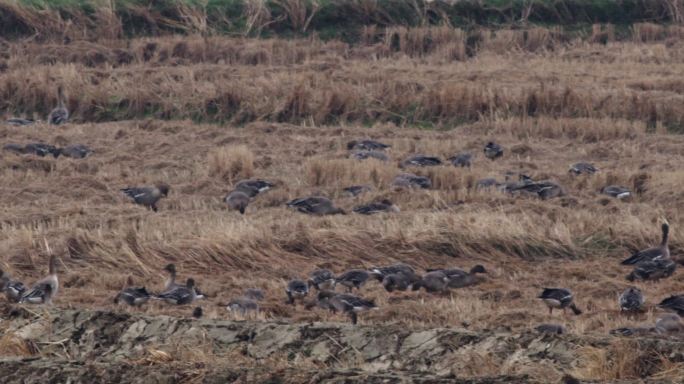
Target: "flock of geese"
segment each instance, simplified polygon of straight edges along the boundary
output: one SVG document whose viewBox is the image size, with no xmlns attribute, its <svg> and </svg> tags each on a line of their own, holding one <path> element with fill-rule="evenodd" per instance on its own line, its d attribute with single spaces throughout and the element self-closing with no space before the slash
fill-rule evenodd
<svg viewBox="0 0 684 384">
<path fill-rule="evenodd" d="M 467 271 L 462 269 L 428 269 L 421 275 L 412 267 L 406 264 L 396 264 L 377 268 L 348 270 L 336 275 L 328 269 L 317 269 L 310 272 L 307 278 L 290 280 L 284 289 L 287 303 L 294 305 L 301 301 L 308 310 L 316 307 L 348 315 L 356 325 L 358 312 L 377 308 L 375 302 L 353 294 L 354 289 L 358 292 L 370 281 L 376 280 L 387 292 L 424 290 L 430 293 L 445 293 L 452 289 L 468 287 L 479 283 L 487 272 L 483 265 L 476 265 Z M 144 287 L 135 287 L 129 277 L 126 287 L 117 294 L 113 301 L 139 307 L 152 299 L 175 305 L 187 305 L 205 297 L 191 277 L 183 284 L 176 283 L 176 266 L 170 263 L 164 269 L 168 276 L 161 293 L 151 293 Z M 671 259 L 668 245 L 669 225 L 666 221 L 662 226 L 662 239 L 660 245 L 637 252 L 621 263 L 634 269 L 626 276 L 629 281 L 661 280 L 675 273 L 676 263 Z M 52 256 L 49 261 L 49 275 L 27 288 L 22 282 L 12 279 L 5 271 L 0 271 L 0 288 L 10 302 L 30 304 L 51 304 L 58 291 L 58 284 L 56 257 Z M 565 195 L 565 189 L 555 182 L 547 180 L 535 180 L 524 174 L 518 175 L 518 180 L 512 180 L 513 174 L 508 174 L 503 182 L 490 178 L 479 180 L 476 188 L 486 189 L 493 188 L 512 194 L 533 194 L 544 200 Z M 620 334 L 684 332 L 684 326 L 679 316 L 684 316 L 684 295 L 673 295 L 661 301 L 657 307 L 673 312 L 659 318 L 654 327 L 622 328 L 613 331 Z M 244 214 L 252 199 L 274 187 L 275 183 L 260 179 L 250 179 L 237 182 L 223 200 L 229 208 Z M 31 143 L 26 145 L 8 144 L 3 149 L 20 154 L 52 155 L 84 158 L 93 152 L 87 146 L 77 145 L 60 148 L 41 143 Z M 347 214 L 344 210 L 335 206 L 329 198 L 321 196 L 308 196 L 294 199 L 286 203 L 287 207 L 302 213 L 314 215 Z M 168 196 L 171 188 L 168 184 L 160 183 L 155 186 L 122 188 L 122 192 L 136 203 L 156 212 L 158 200 Z M 544 288 L 538 297 L 548 307 L 550 315 L 556 309 L 570 309 L 576 316 L 582 313 L 575 303 L 573 293 L 567 288 Z M 371 159 L 386 161 L 390 160 L 384 151 L 391 146 L 374 140 L 353 140 L 347 146 L 351 158 L 360 160 Z M 228 310 L 243 314 L 259 311 L 259 303 L 265 296 L 261 289 L 249 288 L 239 297 L 233 299 L 227 305 Z M 646 301 L 640 289 L 632 286 L 627 289 L 617 298 L 620 311 L 633 312 L 643 311 Z M 403 171 L 393 179 L 391 187 L 398 189 L 430 189 L 432 184 L 430 178 Z M 373 214 L 381 212 L 398 212 L 399 208 L 387 199 L 356 206 L 352 212 L 360 214 Z M 399 168 L 439 166 L 444 163 L 439 157 L 419 154 L 407 157 L 399 163 Z M 68 121 L 69 113 L 65 106 L 63 90 L 58 88 L 58 106 L 49 114 L 48 123 L 58 125 Z M 610 185 L 601 189 L 601 193 L 620 199 L 631 196 L 631 192 L 627 187 Z M 504 149 L 496 143 L 488 142 L 483 149 L 484 156 L 493 161 L 504 156 Z M 455 167 L 470 167 L 473 160 L 472 153 L 460 153 L 446 160 Z M 576 175 L 591 175 L 599 170 L 591 163 L 578 163 L 571 166 L 569 172 Z M 344 188 L 344 192 L 355 197 L 373 189 L 366 185 L 354 185 Z M 536 328 L 542 332 L 563 333 L 563 327 L 555 324 L 543 324 Z M 12 118 L 6 122 L 13 125 L 33 124 L 30 119 Z M 312 290 L 317 291 L 313 300 L 307 300 Z M 192 312 L 194 316 L 201 316 L 201 307 Z M 345 287 L 346 292 L 336 292 L 337 286 Z"/>
</svg>

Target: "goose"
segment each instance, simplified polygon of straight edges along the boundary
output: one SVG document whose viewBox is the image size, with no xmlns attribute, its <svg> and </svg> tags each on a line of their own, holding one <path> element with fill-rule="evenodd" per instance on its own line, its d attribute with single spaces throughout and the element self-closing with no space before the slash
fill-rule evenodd
<svg viewBox="0 0 684 384">
<path fill-rule="evenodd" d="M 10 275 L 7 272 L 0 270 L 0 285 L 1 291 L 5 293 L 5 295 L 9 302 L 17 303 L 26 290 L 26 288 L 22 282 L 16 280 L 12 280 Z"/>
<path fill-rule="evenodd" d="M 569 172 L 576 175 L 586 174 L 590 175 L 596 173 L 598 170 L 593 164 L 584 162 L 580 162 L 574 164 L 570 166 Z"/>
<path fill-rule="evenodd" d="M 343 188 L 343 192 L 344 192 L 353 197 L 357 196 L 363 193 L 371 191 L 373 189 L 369 186 L 365 185 L 354 185 L 347 187 Z"/>
<path fill-rule="evenodd" d="M 417 282 L 412 285 L 412 290 L 416 291 L 421 288 L 425 289 L 428 293 L 447 292 L 448 288 L 449 279 L 445 273 L 440 271 L 432 271 L 423 275 L 420 281 Z"/>
<path fill-rule="evenodd" d="M 307 284 L 309 288 L 314 287 L 317 291 L 326 290 L 334 290 L 335 284 L 335 278 L 333 274 L 330 270 L 326 269 L 316 269 L 309 274 L 309 278 Z"/>
<path fill-rule="evenodd" d="M 477 284 L 483 280 L 477 274 L 487 273 L 486 269 L 481 265 L 476 265 L 471 268 L 469 272 L 457 268 L 449 269 L 427 269 L 428 272 L 438 271 L 444 273 L 449 280 L 448 285 L 449 288 L 460 288 Z"/>
<path fill-rule="evenodd" d="M 642 250 L 635 253 L 620 263 L 623 265 L 634 265 L 646 262 L 658 260 L 665 260 L 670 259 L 670 253 L 668 244 L 669 234 L 669 223 L 663 223 L 661 227 L 662 236 L 660 245 Z"/>
<path fill-rule="evenodd" d="M 49 275 L 46 277 L 35 282 L 31 288 L 23 293 L 18 303 L 41 304 L 52 304 L 52 300 L 56 297 L 58 291 L 59 283 L 57 275 L 57 263 L 56 256 L 52 255 L 49 260 Z"/>
<path fill-rule="evenodd" d="M 495 143 L 490 141 L 485 145 L 484 150 L 483 150 L 486 157 L 492 160 L 503 156 L 503 148 L 499 145 Z"/>
<path fill-rule="evenodd" d="M 259 194 L 267 191 L 274 187 L 274 183 L 261 179 L 248 179 L 239 181 L 235 185 L 235 190 L 240 191 L 246 194 L 251 198 L 256 196 Z"/>
<path fill-rule="evenodd" d="M 639 327 L 624 327 L 611 330 L 608 332 L 612 335 L 625 336 L 642 336 L 651 334 L 657 331 L 655 327 L 645 326 Z"/>
<path fill-rule="evenodd" d="M 243 297 L 258 301 L 263 300 L 265 297 L 264 292 L 260 289 L 253 288 L 250 288 L 246 289 L 243 295 Z"/>
<path fill-rule="evenodd" d="M 203 311 L 201 307 L 195 307 L 192 313 L 192 317 L 196 319 L 200 319 L 203 315 Z"/>
<path fill-rule="evenodd" d="M 228 205 L 229 209 L 238 211 L 243 215 L 250 201 L 250 196 L 241 190 L 236 189 L 232 191 L 224 197 L 224 202 Z"/>
<path fill-rule="evenodd" d="M 359 160 L 374 159 L 381 161 L 388 161 L 389 157 L 385 153 L 377 151 L 355 151 L 350 156 L 351 159 Z"/>
<path fill-rule="evenodd" d="M 250 312 L 259 313 L 259 305 L 256 300 L 245 297 L 239 297 L 234 299 L 233 299 L 227 304 L 226 309 L 231 312 L 238 313 L 243 316 Z"/>
<path fill-rule="evenodd" d="M 382 267 L 374 267 L 369 270 L 369 276 L 375 278 L 378 282 L 382 282 L 385 277 L 392 274 L 402 273 L 409 274 L 415 274 L 414 270 L 410 265 L 399 263 L 388 266 Z"/>
<path fill-rule="evenodd" d="M 143 285 L 143 287 L 134 287 L 133 284 L 132 278 L 133 277 L 129 276 L 126 282 L 126 286 L 116 295 L 114 299 L 114 303 L 117 304 L 121 301 L 130 306 L 140 306 L 148 302 L 150 298 L 150 294 Z"/>
<path fill-rule="evenodd" d="M 457 167 L 471 167 L 472 155 L 471 153 L 461 153 L 446 159 L 454 166 Z"/>
<path fill-rule="evenodd" d="M 311 197 L 294 199 L 286 204 L 288 207 L 296 209 L 299 212 L 314 215 L 320 215 L 318 216 L 326 215 L 345 214 L 347 213 L 343 210 L 334 206 L 333 202 L 329 198 L 318 196 L 313 196 Z"/>
<path fill-rule="evenodd" d="M 481 190 L 487 190 L 491 188 L 492 187 L 499 187 L 501 184 L 494 178 L 485 178 L 477 181 L 476 185 L 476 189 Z"/>
<path fill-rule="evenodd" d="M 353 208 L 353 212 L 360 214 L 367 215 L 384 212 L 393 212 L 397 213 L 401 210 L 388 199 L 383 199 L 383 200 L 362 205 Z"/>
<path fill-rule="evenodd" d="M 507 185 L 506 190 L 511 192 L 522 191 L 535 194 L 543 200 L 545 200 L 556 197 L 564 196 L 565 192 L 563 188 L 556 183 L 549 181 L 531 181 L 526 175 L 521 175 L 521 181 L 512 187 Z"/>
<path fill-rule="evenodd" d="M 672 295 L 662 300 L 657 306 L 663 309 L 675 312 L 681 316 L 684 316 L 684 295 Z"/>
<path fill-rule="evenodd" d="M 618 300 L 621 311 L 633 312 L 640 311 L 646 301 L 640 289 L 636 287 L 629 287 L 623 291 L 619 297 Z"/>
<path fill-rule="evenodd" d="M 622 186 L 614 185 L 609 185 L 611 186 L 606 186 L 601 189 L 600 192 L 602 194 L 608 195 L 615 198 L 622 199 L 627 198 L 631 196 L 631 191 L 627 188 Z"/>
<path fill-rule="evenodd" d="M 347 150 L 362 150 L 371 151 L 384 150 L 392 146 L 377 141 L 371 140 L 353 140 L 347 143 Z"/>
<path fill-rule="evenodd" d="M 338 276 L 335 280 L 335 284 L 339 284 L 347 288 L 348 292 L 352 292 L 352 289 L 355 288 L 358 290 L 366 283 L 370 276 L 368 272 L 364 270 L 357 269 L 353 269 L 345 272 Z"/>
<path fill-rule="evenodd" d="M 177 273 L 175 264 L 167 264 L 164 268 L 163 270 L 168 273 L 168 276 L 165 282 L 164 287 L 164 291 L 167 291 L 177 287 L 182 286 L 183 285 L 175 283 Z"/>
<path fill-rule="evenodd" d="M 674 333 L 678 334 L 684 332 L 684 324 L 681 317 L 677 314 L 673 313 L 662 314 L 656 321 L 655 326 L 655 332 L 659 334 L 663 334 Z"/>
<path fill-rule="evenodd" d="M 411 166 L 416 166 L 421 167 L 442 165 L 442 161 L 438 158 L 433 156 L 430 156 L 419 154 L 415 155 L 412 155 L 401 161 L 399 165 L 400 168 L 405 168 Z"/>
<path fill-rule="evenodd" d="M 626 277 L 628 281 L 632 281 L 639 280 L 644 281 L 648 280 L 652 281 L 670 277 L 675 272 L 677 265 L 675 262 L 669 259 L 659 259 L 652 261 L 648 261 L 637 264 L 632 272 Z"/>
<path fill-rule="evenodd" d="M 569 307 L 575 315 L 579 315 L 583 312 L 573 303 L 573 295 L 569 290 L 561 288 L 544 288 L 543 292 L 537 297 L 542 299 L 549 309 L 549 314 L 552 314 L 552 310 L 555 308 L 561 308 L 565 313 L 565 308 Z"/>
<path fill-rule="evenodd" d="M 239 313 L 244 316 L 248 312 L 259 312 L 259 306 L 258 302 L 264 298 L 264 295 L 262 291 L 258 289 L 251 288 L 246 290 L 242 296 L 232 300 L 229 302 L 226 309 L 229 311 Z"/>
<path fill-rule="evenodd" d="M 384 276 L 382 281 L 382 285 L 387 292 L 400 291 L 413 290 L 413 285 L 418 283 L 421 279 L 421 276 L 411 272 L 410 273 L 404 272 L 397 272 Z"/>
<path fill-rule="evenodd" d="M 3 150 L 7 151 L 12 152 L 19 155 L 27 153 L 25 152 L 25 148 L 23 145 L 14 143 L 8 143 L 3 146 Z"/>
<path fill-rule="evenodd" d="M 152 187 L 131 187 L 120 189 L 124 194 L 133 199 L 134 203 L 144 206 L 155 212 L 159 211 L 156 204 L 162 197 L 167 197 L 171 187 L 164 183 L 160 183 Z"/>
<path fill-rule="evenodd" d="M 392 188 L 405 189 L 429 189 L 432 185 L 431 180 L 427 177 L 422 176 L 418 176 L 414 174 L 408 173 L 402 173 L 395 177 L 392 183 Z"/>
<path fill-rule="evenodd" d="M 22 126 L 31 125 L 35 123 L 35 120 L 26 118 L 9 118 L 6 120 L 6 124 L 13 126 Z"/>
<path fill-rule="evenodd" d="M 185 285 L 177 285 L 166 291 L 156 296 L 156 298 L 165 301 L 170 304 L 177 305 L 185 305 L 190 304 L 200 297 L 197 293 L 195 289 L 195 282 L 193 278 L 188 278 Z"/>
<path fill-rule="evenodd" d="M 51 154 L 54 158 L 58 158 L 62 152 L 56 147 L 48 144 L 40 143 L 29 143 L 23 148 L 23 153 L 28 154 L 34 154 L 39 156 L 44 157 Z"/>
<path fill-rule="evenodd" d="M 288 282 L 286 289 L 287 299 L 288 297 L 287 303 L 290 304 L 295 305 L 295 300 L 302 299 L 308 295 L 309 290 L 308 285 L 304 281 L 295 279 Z"/>
<path fill-rule="evenodd" d="M 81 159 L 85 158 L 93 152 L 90 148 L 84 145 L 80 144 L 70 145 L 59 150 L 61 155 L 72 158 L 77 159 Z"/>
<path fill-rule="evenodd" d="M 320 291 L 317 296 L 317 301 L 319 302 L 319 306 L 326 308 L 333 312 L 341 312 L 346 314 L 350 317 L 352 324 L 356 325 L 358 320 L 357 314 L 360 312 L 376 309 L 377 307 L 373 300 L 369 300 L 349 294 L 345 294 L 328 291 Z"/>
<path fill-rule="evenodd" d="M 541 324 L 536 327 L 535 328 L 536 331 L 540 333 L 551 334 L 562 334 L 566 333 L 565 327 L 561 325 L 557 324 Z"/>
<path fill-rule="evenodd" d="M 62 86 L 58 86 L 58 103 L 57 107 L 52 110 L 49 115 L 48 120 L 50 124 L 55 125 L 59 125 L 67 122 L 69 117 L 69 113 L 65 105 L 65 100 Z"/>
</svg>

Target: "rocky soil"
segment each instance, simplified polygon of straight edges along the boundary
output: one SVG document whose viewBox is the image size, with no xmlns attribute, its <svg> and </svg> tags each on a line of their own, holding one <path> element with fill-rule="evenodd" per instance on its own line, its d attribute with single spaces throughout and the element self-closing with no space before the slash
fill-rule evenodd
<svg viewBox="0 0 684 384">
<path fill-rule="evenodd" d="M 305 382 L 338 383 L 364 382 L 373 383 L 422 382 L 427 383 L 520 383 L 537 382 L 544 369 L 548 370 L 548 382 L 558 382 L 561 373 L 574 373 L 581 364 L 581 352 L 594 348 L 606 351 L 637 347 L 639 369 L 653 369 L 657 364 L 651 356 L 665 356 L 671 362 L 684 362 L 684 341 L 680 339 L 621 339 L 608 336 L 543 335 L 532 331 L 515 334 L 503 330 L 476 332 L 458 328 L 414 329 L 390 325 L 356 326 L 340 323 L 295 324 L 282 322 L 258 322 L 211 320 L 80 310 L 55 310 L 30 312 L 22 308 L 7 307 L 2 320 L 3 337 L 0 341 L 0 374 L 3 383 L 83 383 L 104 382 L 149 383 L 213 383 L 246 382 L 295 383 Z"/>
</svg>

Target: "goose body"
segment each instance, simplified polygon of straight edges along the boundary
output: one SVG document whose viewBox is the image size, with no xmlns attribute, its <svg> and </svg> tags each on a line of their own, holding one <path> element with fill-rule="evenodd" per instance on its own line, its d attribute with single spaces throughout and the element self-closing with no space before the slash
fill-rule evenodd
<svg viewBox="0 0 684 384">
<path fill-rule="evenodd" d="M 565 310 L 569 306 L 576 316 L 583 312 L 573 303 L 574 298 L 572 294 L 569 290 L 561 288 L 544 288 L 543 292 L 537 297 L 542 299 L 549 309 L 549 313 L 551 314 L 553 309 L 561 309 Z"/>
<path fill-rule="evenodd" d="M 286 294 L 288 299 L 288 303 L 294 305 L 296 299 L 302 299 L 308 295 L 309 289 L 308 285 L 304 281 L 295 279 L 288 282 L 286 289 Z"/>
<path fill-rule="evenodd" d="M 58 105 L 50 113 L 48 117 L 48 122 L 53 125 L 59 125 L 67 122 L 69 118 L 69 112 L 66 107 L 65 102 L 63 91 L 61 85 L 58 89 Z"/>
<path fill-rule="evenodd" d="M 239 313 L 244 316 L 248 312 L 259 312 L 259 305 L 257 300 L 252 299 L 245 297 L 237 297 L 239 298 L 232 299 L 227 305 L 226 309 L 232 312 Z"/>
<path fill-rule="evenodd" d="M 167 197 L 170 189 L 169 185 L 163 184 L 159 184 L 153 187 L 132 187 L 121 189 L 121 191 L 127 196 L 133 199 L 136 204 L 144 206 L 156 212 L 158 209 L 156 205 L 159 200 L 163 197 Z"/>
<path fill-rule="evenodd" d="M 677 264 L 673 261 L 669 259 L 658 259 L 653 261 L 648 261 L 637 264 L 634 269 L 626 278 L 630 281 L 641 280 L 641 281 L 652 280 L 657 280 L 669 277 L 675 272 Z"/>
<path fill-rule="evenodd" d="M 656 321 L 655 325 L 655 329 L 656 333 L 661 334 L 680 334 L 684 333 L 684 323 L 679 315 L 674 313 L 668 313 L 660 316 Z"/>
<path fill-rule="evenodd" d="M 340 275 L 335 279 L 335 283 L 346 287 L 350 293 L 354 287 L 358 290 L 366 283 L 370 276 L 368 272 L 364 270 L 357 269 L 353 269 L 345 272 Z"/>
<path fill-rule="evenodd" d="M 637 265 L 641 263 L 659 260 L 665 260 L 670 259 L 670 252 L 668 243 L 669 235 L 669 224 L 663 223 L 661 227 L 662 234 L 660 246 L 648 248 L 637 252 L 621 262 L 622 265 Z"/>
<path fill-rule="evenodd" d="M 415 274 L 415 270 L 410 266 L 402 263 L 399 263 L 388 266 L 382 267 L 374 267 L 369 270 L 369 275 L 377 280 L 377 281 L 382 282 L 385 277 L 392 274 L 402 273 L 407 274 Z"/>
<path fill-rule="evenodd" d="M 231 210 L 235 210 L 240 212 L 240 214 L 244 214 L 246 209 L 249 204 L 250 200 L 250 196 L 246 193 L 241 190 L 237 189 L 230 192 L 224 199 L 224 201 L 228 206 Z"/>
<path fill-rule="evenodd" d="M 307 282 L 308 287 L 314 287 L 317 291 L 326 290 L 334 290 L 335 284 L 335 278 L 333 274 L 330 270 L 326 269 L 318 269 L 313 271 L 309 274 L 309 278 Z"/>
<path fill-rule="evenodd" d="M 244 292 L 243 296 L 237 298 L 230 301 L 227 306 L 227 310 L 245 315 L 248 312 L 259 312 L 259 306 L 258 302 L 264 298 L 264 293 L 259 289 L 249 288 Z"/>
<path fill-rule="evenodd" d="M 414 174 L 408 173 L 402 173 L 394 178 L 392 183 L 392 187 L 402 189 L 402 188 L 409 189 L 429 189 L 432 185 L 431 180 L 427 177 L 422 176 L 418 176 Z"/>
<path fill-rule="evenodd" d="M 145 287 L 127 287 L 120 291 L 115 298 L 114 301 L 115 304 L 122 302 L 130 306 L 140 306 L 148 302 L 151 296 Z"/>
<path fill-rule="evenodd" d="M 84 145 L 80 144 L 70 145 L 66 147 L 60 149 L 60 154 L 64 156 L 76 159 L 81 159 L 85 158 L 93 152 L 90 148 Z"/>
<path fill-rule="evenodd" d="M 519 191 L 523 191 L 528 193 L 535 194 L 540 198 L 544 200 L 565 195 L 564 189 L 556 183 L 549 181 L 537 181 L 539 182 L 532 181 L 523 174 L 521 181 L 515 185 L 509 186 L 506 189 L 511 192 Z"/>
<path fill-rule="evenodd" d="M 189 278 L 184 286 L 182 285 L 177 285 L 166 291 L 156 296 L 156 298 L 164 301 L 170 304 L 175 305 L 185 305 L 190 304 L 199 298 L 197 293 L 195 289 L 195 282 L 193 278 Z"/>
<path fill-rule="evenodd" d="M 347 150 L 358 150 L 373 151 L 384 150 L 392 146 L 373 140 L 354 140 L 347 143 Z"/>
<path fill-rule="evenodd" d="M 499 145 L 493 142 L 488 142 L 485 146 L 483 150 L 484 153 L 486 157 L 492 160 L 503 156 L 503 148 Z"/>
<path fill-rule="evenodd" d="M 413 290 L 418 290 L 421 288 L 425 289 L 427 292 L 432 293 L 444 292 L 448 291 L 449 278 L 444 272 L 440 271 L 432 271 L 423 275 L 420 281 L 416 282 L 412 287 Z"/>
<path fill-rule="evenodd" d="M 22 282 L 16 280 L 12 280 L 9 274 L 4 271 L 0 271 L 0 285 L 1 291 L 5 293 L 5 295 L 9 302 L 18 302 L 26 290 L 26 288 Z"/>
<path fill-rule="evenodd" d="M 294 199 L 286 204 L 287 206 L 296 210 L 299 212 L 314 215 L 324 215 L 345 214 L 344 210 L 341 209 L 334 206 L 333 202 L 329 198 L 318 196 L 313 196 L 311 197 Z"/>
<path fill-rule="evenodd" d="M 679 316 L 684 316 L 684 294 L 682 295 L 673 295 L 669 297 L 664 299 L 657 305 L 658 307 L 669 311 L 676 312 Z"/>
<path fill-rule="evenodd" d="M 419 154 L 417 155 L 413 155 L 408 157 L 402 161 L 399 166 L 402 168 L 413 166 L 421 167 L 442 165 L 442 161 L 436 157 Z"/>
<path fill-rule="evenodd" d="M 375 159 L 381 161 L 388 161 L 389 157 L 385 153 L 377 151 L 357 151 L 350 154 L 350 158 L 358 160 Z"/>
<path fill-rule="evenodd" d="M 374 202 L 362 205 L 353 208 L 353 212 L 360 214 L 369 215 L 384 212 L 398 212 L 401 210 L 388 199 L 384 199 L 378 202 Z"/>
<path fill-rule="evenodd" d="M 259 194 L 267 191 L 274 187 L 274 183 L 261 179 L 248 179 L 239 181 L 235 185 L 235 190 L 243 192 L 251 198 Z"/>
<path fill-rule="evenodd" d="M 603 194 L 608 195 L 615 198 L 622 199 L 630 197 L 632 193 L 628 188 L 621 186 L 615 185 L 611 185 L 602 188 L 600 192 Z"/>
<path fill-rule="evenodd" d="M 645 302 L 645 299 L 640 289 L 635 287 L 630 287 L 621 293 L 618 299 L 619 304 L 621 311 L 635 312 L 641 310 Z"/>
<path fill-rule="evenodd" d="M 411 272 L 397 272 L 384 276 L 382 283 L 383 286 L 387 292 L 400 291 L 413 290 L 413 285 L 418 283 L 421 279 L 421 276 Z"/>
<path fill-rule="evenodd" d="M 492 187 L 496 187 L 500 186 L 500 183 L 494 178 L 485 178 L 477 181 L 476 186 L 477 189 L 489 189 Z"/>
<path fill-rule="evenodd" d="M 565 327 L 559 324 L 541 324 L 536 327 L 535 328 L 536 331 L 540 333 L 551 334 L 563 334 L 566 332 Z"/>
<path fill-rule="evenodd" d="M 428 272 L 436 271 L 444 273 L 447 277 L 449 279 L 448 284 L 448 288 L 460 288 L 469 286 L 477 284 L 481 282 L 481 278 L 476 275 L 483 273 L 488 273 L 482 265 L 475 265 L 469 272 L 458 268 L 448 269 L 428 270 Z"/>
<path fill-rule="evenodd" d="M 31 125 L 35 123 L 35 120 L 31 119 L 23 118 L 8 118 L 6 121 L 7 124 L 13 126 L 22 126 Z"/>
<path fill-rule="evenodd" d="M 473 157 L 471 153 L 461 153 L 447 159 L 453 166 L 458 167 L 469 167 L 471 166 L 472 158 Z"/>
<path fill-rule="evenodd" d="M 327 308 L 333 312 L 341 312 L 347 314 L 350 318 L 353 324 L 357 324 L 357 314 L 360 312 L 366 311 L 377 308 L 376 304 L 372 300 L 368 300 L 354 295 L 337 293 L 329 291 L 322 291 L 318 293 L 317 298 L 320 307 Z"/>
<path fill-rule="evenodd" d="M 39 304 L 52 304 L 52 301 L 58 292 L 59 282 L 57 275 L 56 257 L 51 255 L 49 263 L 49 276 L 39 280 L 32 285 L 30 289 L 26 290 L 19 299 L 18 303 Z"/>
<path fill-rule="evenodd" d="M 23 149 L 23 153 L 28 154 L 34 154 L 38 156 L 43 157 L 51 155 L 55 158 L 59 157 L 62 151 L 56 147 L 52 145 L 41 143 L 28 143 Z"/>
<path fill-rule="evenodd" d="M 369 186 L 363 185 L 353 185 L 355 186 L 350 186 L 342 189 L 344 192 L 351 196 L 357 196 L 363 193 L 371 191 L 373 189 Z"/>
<path fill-rule="evenodd" d="M 580 162 L 574 164 L 570 167 L 569 172 L 576 175 L 586 174 L 590 175 L 596 173 L 598 170 L 593 164 L 584 162 Z"/>
</svg>

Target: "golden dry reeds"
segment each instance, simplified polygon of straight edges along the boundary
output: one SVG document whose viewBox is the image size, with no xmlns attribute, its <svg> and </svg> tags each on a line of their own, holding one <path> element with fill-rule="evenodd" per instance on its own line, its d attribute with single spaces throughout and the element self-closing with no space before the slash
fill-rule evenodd
<svg viewBox="0 0 684 384">
<path fill-rule="evenodd" d="M 254 156 L 247 146 L 228 146 L 218 148 L 209 152 L 207 156 L 207 165 L 208 177 L 217 178 L 228 183 L 233 183 L 242 179 L 250 178 L 254 172 Z"/>
</svg>

